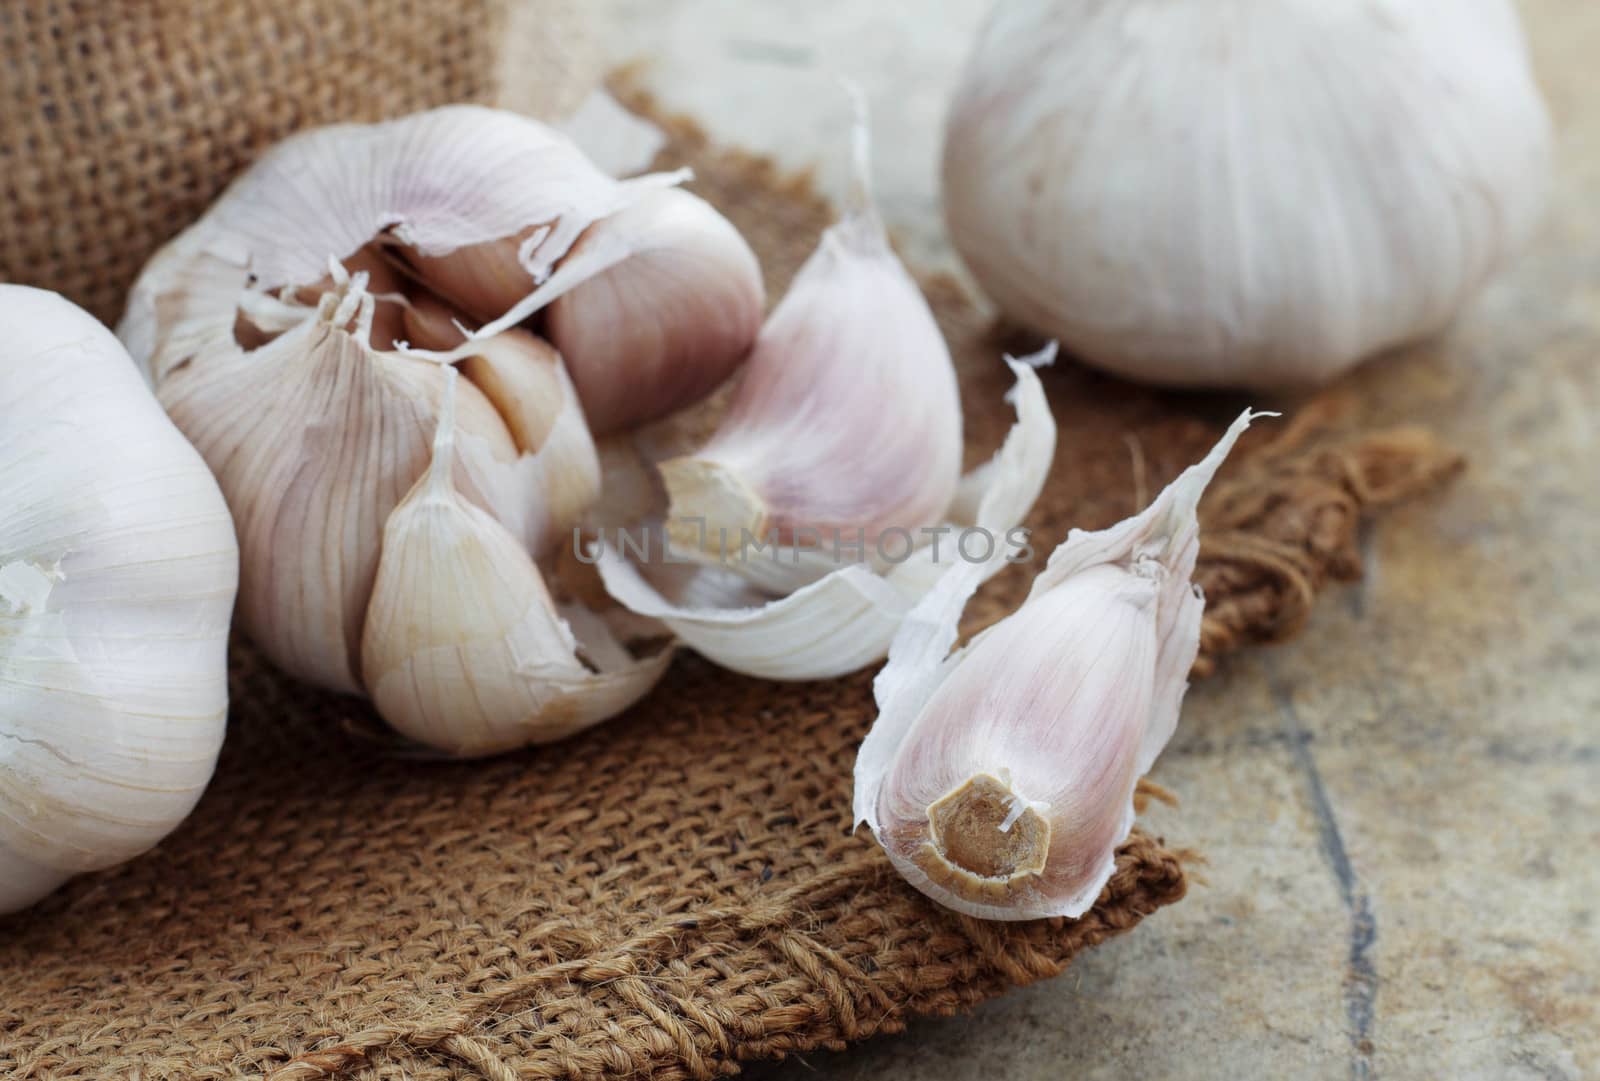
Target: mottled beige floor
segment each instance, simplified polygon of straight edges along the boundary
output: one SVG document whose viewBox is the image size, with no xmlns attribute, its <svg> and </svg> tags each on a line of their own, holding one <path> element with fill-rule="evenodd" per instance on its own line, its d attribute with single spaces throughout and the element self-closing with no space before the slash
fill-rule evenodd
<svg viewBox="0 0 1600 1081">
<path fill-rule="evenodd" d="M 928 1081 L 959 1079 L 1367 1078 L 1568 1079 L 1600 1076 L 1600 475 L 1600 9 L 1592 0 L 1536 0 L 1524 6 L 1540 72 L 1558 125 L 1561 158 L 1552 214 L 1534 249 L 1493 288 L 1446 342 L 1371 365 L 1351 381 L 1391 416 L 1434 423 L 1471 451 L 1472 470 L 1444 496 L 1389 517 L 1369 538 L 1371 573 L 1364 586 L 1331 595 L 1297 643 L 1248 655 L 1191 694 L 1179 733 L 1154 775 L 1182 797 L 1182 810 L 1153 813 L 1154 828 L 1209 855 L 1204 883 L 1184 902 L 1078 963 L 1067 975 L 950 1020 L 919 1023 L 907 1034 L 757 1073 L 788 1081 L 811 1077 Z M 615 57 L 652 56 L 647 81 L 670 105 L 697 114 L 717 136 L 808 166 L 840 191 L 848 107 L 828 73 L 848 74 L 865 86 L 875 110 L 878 184 L 886 213 L 912 256 L 925 265 L 952 265 L 938 217 L 934 166 L 943 106 L 984 0 L 892 4 L 841 0 L 603 0 Z"/>
</svg>

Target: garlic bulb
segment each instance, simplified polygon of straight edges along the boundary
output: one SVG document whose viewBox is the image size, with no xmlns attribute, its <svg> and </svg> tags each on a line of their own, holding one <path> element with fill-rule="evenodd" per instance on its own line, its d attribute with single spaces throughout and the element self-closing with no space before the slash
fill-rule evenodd
<svg viewBox="0 0 1600 1081">
<path fill-rule="evenodd" d="M 520 324 L 552 300 L 631 255 L 633 234 L 613 227 L 602 242 L 574 247 L 587 230 L 682 177 L 671 173 L 616 182 L 595 170 L 565 137 L 531 120 L 477 107 L 451 107 L 377 125 L 324 128 L 285 140 L 236 181 L 202 219 L 157 254 L 136 283 L 120 333 L 151 376 L 159 399 L 214 470 L 237 523 L 242 555 L 240 626 L 280 668 L 332 690 L 376 695 L 375 680 L 407 662 L 394 645 L 368 657 L 375 615 L 398 613 L 430 596 L 432 580 L 472 582 L 483 546 L 518 549 L 525 581 L 599 494 L 599 461 L 574 385 L 557 350 Z M 451 411 L 451 490 L 506 533 L 482 544 L 413 542 L 407 559 L 389 554 L 395 514 L 428 470 L 454 366 L 462 373 Z M 409 723 L 419 709 L 438 719 L 440 705 L 386 693 L 376 703 L 387 719 L 450 752 L 469 753 L 506 746 L 473 727 L 470 683 L 452 683 L 461 731 Z M 559 654 L 536 662 L 507 655 L 507 680 L 558 668 L 568 690 L 621 709 L 613 678 L 579 660 L 580 643 L 554 631 L 541 642 Z M 510 244 L 516 274 L 530 284 L 501 311 L 489 295 L 502 241 Z M 420 580 L 409 585 L 384 578 L 384 566 L 404 566 Z M 484 609 L 478 633 L 493 638 L 499 610 Z M 529 741 L 545 738 L 551 726 L 526 724 L 519 729 Z M 430 552 L 455 563 L 429 567 L 418 561 Z M 593 707 L 569 711 L 595 721 Z"/>
<path fill-rule="evenodd" d="M 1440 331 L 1534 227 L 1546 192 L 1550 135 L 1546 111 L 1531 75 L 1523 36 L 1511 0 L 1366 0 L 1337 4 L 1244 0 L 1194 5 L 1156 0 L 998 0 L 974 49 L 948 119 L 943 168 L 946 215 L 955 246 L 987 292 L 1012 318 L 1051 335 L 1091 364 L 1140 380 L 1183 386 L 1291 387 L 1325 381 L 1363 358 Z"/>
<path fill-rule="evenodd" d="M 88 315 L 54 293 L 0 284 L 0 559 L 0 914 L 29 905 L 76 873 L 116 865 L 152 847 L 186 817 L 211 775 L 223 735 L 227 698 L 226 643 L 237 578 L 237 548 L 225 504 L 206 466 L 159 409 L 116 339 Z"/>
<path fill-rule="evenodd" d="M 1185 472 L 1140 515 L 1097 533 L 1074 530 L 1055 552 L 1019 609 L 952 654 L 961 611 L 985 574 L 982 564 L 957 564 L 924 598 L 900 629 L 874 687 L 880 714 L 863 745 L 856 765 L 855 819 L 868 824 L 898 870 L 917 888 L 948 908 L 987 919 L 1079 916 L 1093 904 L 1114 868 L 1114 853 L 1132 826 L 1134 788 L 1172 736 L 1198 647 L 1203 600 L 1191 579 L 1198 550 L 1197 501 L 1236 440 L 1256 414 L 1245 412 L 1205 459 Z"/>
<path fill-rule="evenodd" d="M 920 290 L 894 254 L 871 199 L 864 118 L 855 132 L 857 186 L 852 206 L 841 221 L 829 229 L 766 324 L 745 367 L 726 416 L 709 441 L 694 454 L 664 462 L 660 470 L 670 498 L 668 533 L 683 546 L 717 552 L 773 533 L 783 545 L 815 546 L 845 534 L 872 551 L 887 528 L 915 531 L 938 522 L 954 496 L 960 474 L 962 443 L 959 393 L 949 350 Z M 893 422 L 884 422 L 884 403 L 893 403 Z"/>
</svg>

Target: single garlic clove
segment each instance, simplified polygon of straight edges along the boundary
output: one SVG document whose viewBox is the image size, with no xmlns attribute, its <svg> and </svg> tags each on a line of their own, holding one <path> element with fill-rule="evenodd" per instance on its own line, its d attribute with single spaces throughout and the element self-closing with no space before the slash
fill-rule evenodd
<svg viewBox="0 0 1600 1081">
<path fill-rule="evenodd" d="M 595 224 L 574 246 L 574 254 L 610 234 L 623 238 L 633 254 L 553 301 L 547 313 L 547 333 L 566 359 L 591 425 L 600 436 L 672 413 L 706 396 L 724 381 L 747 356 L 760 328 L 765 302 L 761 269 L 753 252 L 735 228 L 705 201 L 680 189 L 664 189 L 645 196 L 630 207 Z"/>
<path fill-rule="evenodd" d="M 567 402 L 567 385 L 562 378 L 562 358 L 551 345 L 528 332 L 513 330 L 479 343 L 479 352 L 464 359 L 458 367 L 470 384 L 481 391 L 504 419 L 517 446 L 525 453 L 536 453 L 543 447 Z"/>
<path fill-rule="evenodd" d="M 961 659 L 920 712 L 915 729 L 886 775 L 876 805 L 875 833 L 905 874 L 914 867 L 929 894 L 946 905 L 983 917 L 1060 914 L 1054 908 L 1083 910 L 1097 895 L 1112 852 L 1131 827 L 1131 800 L 1142 735 L 1150 712 L 1156 655 L 1156 584 L 1109 567 L 1076 577 L 999 624 Z"/>
<path fill-rule="evenodd" d="M 459 324 L 451 309 L 431 294 L 422 293 L 412 296 L 402 312 L 403 339 L 407 345 L 422 350 L 441 351 L 455 348 L 466 340 L 467 332 Z"/>
<path fill-rule="evenodd" d="M 118 341 L 93 318 L 54 293 L 0 283 L 0 568 L 0 914 L 28 906 L 75 873 L 112 866 L 149 849 L 187 816 L 211 776 L 226 724 L 228 626 L 237 584 L 238 552 L 226 505 L 206 465 L 163 413 Z"/>
<path fill-rule="evenodd" d="M 599 498 L 601 479 L 599 456 L 572 383 L 556 350 L 528 331 L 513 328 L 488 338 L 468 338 L 442 303 L 425 295 L 414 298 L 404 314 L 412 344 L 431 350 L 459 350 L 463 355 L 457 365 L 468 381 L 460 390 L 462 404 L 482 393 L 504 421 L 522 456 L 510 472 L 488 477 L 485 470 L 474 470 L 487 507 L 501 511 L 500 518 L 541 559 Z M 519 495 L 536 492 L 538 499 L 519 508 Z M 474 452 L 469 446 L 460 451 L 470 464 Z"/>
<path fill-rule="evenodd" d="M 987 573 L 983 564 L 954 564 L 908 616 L 874 685 L 880 714 L 863 745 L 856 766 L 855 817 L 868 824 L 898 870 L 918 889 L 951 909 L 991 920 L 1080 915 L 1094 903 L 1114 867 L 1115 850 L 1132 828 L 1134 786 L 1172 736 L 1198 645 L 1203 600 L 1191 580 L 1198 548 L 1197 501 L 1237 438 L 1257 414 L 1245 413 L 1204 460 L 1184 473 L 1140 515 L 1098 533 L 1073 532 L 1055 552 L 1019 609 L 952 654 L 962 610 Z"/>
<path fill-rule="evenodd" d="M 777 600 L 763 600 L 740 575 L 718 566 L 687 568 L 677 563 L 678 578 L 669 588 L 660 581 L 662 566 L 648 565 L 642 571 L 619 550 L 622 538 L 613 533 L 599 553 L 599 567 L 609 593 L 633 612 L 662 622 L 688 645 L 724 668 L 768 679 L 805 680 L 829 678 L 857 670 L 882 658 L 907 614 L 959 558 L 958 535 L 968 528 L 991 544 L 999 559 L 981 566 L 984 579 L 999 571 L 1014 548 L 1015 530 L 1038 496 L 1050 469 L 1055 449 L 1055 426 L 1039 380 L 1030 362 L 1009 362 L 1018 382 L 1011 396 L 1019 419 L 994 457 L 968 477 L 965 487 L 971 516 L 953 520 L 940 550 L 926 544 L 880 576 L 865 564 L 835 561 L 829 572 Z M 1032 359 L 1034 363 L 1048 363 L 1053 348 Z M 796 553 L 792 551 L 776 556 L 784 564 Z M 660 558 L 659 546 L 646 553 Z"/>
<path fill-rule="evenodd" d="M 670 648 L 636 661 L 610 637 L 598 620 L 585 621 L 583 642 L 558 615 L 540 574 L 519 541 L 495 519 L 457 494 L 454 481 L 454 439 L 448 402 L 443 409 L 429 470 L 389 517 L 362 643 L 362 672 L 377 709 L 391 725 L 410 738 L 454 755 L 475 756 L 558 739 L 616 714 L 649 691 L 670 662 Z"/>
<path fill-rule="evenodd" d="M 538 246 L 550 232 L 548 224 L 525 227 L 514 235 L 460 247 L 441 255 L 428 255 L 397 250 L 397 257 L 403 259 L 415 276 L 432 290 L 481 323 L 491 320 L 508 310 L 535 288 L 538 282 L 518 254 Z"/>
<path fill-rule="evenodd" d="M 488 339 L 473 339 L 472 351 L 456 364 L 469 383 L 460 390 L 462 407 L 470 408 L 470 401 L 480 396 L 494 407 L 520 452 L 532 454 L 543 448 L 573 393 L 562 371 L 562 358 L 550 344 L 527 331 L 512 329 Z M 407 344 L 426 350 L 450 350 L 462 345 L 468 339 L 447 308 L 436 299 L 424 295 L 413 299 L 403 311 Z"/>
<path fill-rule="evenodd" d="M 661 464 L 671 501 L 669 528 L 674 544 L 717 551 L 725 538 L 739 551 L 742 538 L 775 535 L 782 544 L 814 544 L 838 536 L 873 546 L 886 528 L 917 530 L 942 520 L 960 477 L 962 443 L 959 393 L 949 350 L 920 290 L 893 253 L 868 193 L 865 127 L 856 131 L 858 186 L 854 207 L 829 230 L 761 331 L 722 424 L 699 452 Z M 894 402 L 894 423 L 883 423 L 884 402 Z"/>
<path fill-rule="evenodd" d="M 526 545 L 542 559 L 599 499 L 601 488 L 600 459 L 575 389 L 559 355 L 548 343 L 525 331 L 512 329 L 490 338 L 473 340 L 474 353 L 461 361 L 460 368 L 469 381 L 463 388 L 480 385 L 505 419 L 523 453 L 513 483 L 537 494 L 536 515 L 519 531 Z M 514 500 L 518 492 L 511 490 L 504 501 Z M 510 525 L 514 520 L 501 516 Z"/>
</svg>

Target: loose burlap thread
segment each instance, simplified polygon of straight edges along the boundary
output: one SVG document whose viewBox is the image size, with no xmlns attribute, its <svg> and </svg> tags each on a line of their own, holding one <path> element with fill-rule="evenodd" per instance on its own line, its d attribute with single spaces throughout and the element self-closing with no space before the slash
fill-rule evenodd
<svg viewBox="0 0 1600 1081">
<path fill-rule="evenodd" d="M 710 1078 L 749 1060 L 842 1045 L 1060 972 L 1073 957 L 1184 895 L 1181 855 L 1138 829 L 1119 850 L 1116 874 L 1084 919 L 990 925 L 938 909 L 899 881 L 868 836 L 850 830 L 850 776 L 856 747 L 873 717 L 869 672 L 827 683 L 779 685 L 734 676 L 686 656 L 644 704 L 600 730 L 556 746 L 469 764 L 409 759 L 368 735 L 375 723 L 364 703 L 308 690 L 272 671 L 242 642 L 233 649 L 231 729 L 216 778 L 193 817 L 154 852 L 120 869 L 80 878 L 27 914 L 0 921 L 0 1075 L 9 1078 L 537 1079 Z M 1294 632 L 1321 586 L 1360 572 L 1355 530 L 1362 514 L 1429 487 L 1460 463 L 1422 432 L 1357 434 L 1338 400 L 1317 400 L 1272 433 L 1263 423 L 1209 496 L 1199 576 L 1209 598 L 1202 671 L 1228 649 Z M 1040 556 L 1072 526 L 1099 527 L 1125 516 L 1211 444 L 1239 402 L 1161 397 L 1064 364 L 1043 374 L 1062 431 L 1055 472 L 1031 520 Z M 698 190 L 727 212 L 758 250 L 777 296 L 831 214 L 807 181 L 713 146 L 691 124 L 672 120 L 666 160 L 695 166 Z M 993 329 L 952 280 L 924 281 L 960 366 L 973 462 L 990 453 L 1012 420 L 1000 348 L 1032 344 Z M 976 599 L 969 623 L 978 627 L 1017 604 L 1035 567 L 1012 568 Z"/>
</svg>

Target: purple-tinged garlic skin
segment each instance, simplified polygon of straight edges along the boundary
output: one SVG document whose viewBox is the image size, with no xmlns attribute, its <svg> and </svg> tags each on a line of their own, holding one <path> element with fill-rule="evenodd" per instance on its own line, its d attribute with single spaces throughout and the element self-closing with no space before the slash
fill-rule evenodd
<svg viewBox="0 0 1600 1081">
<path fill-rule="evenodd" d="M 679 189 L 663 189 L 593 226 L 574 246 L 577 253 L 601 235 L 619 235 L 633 251 L 625 259 L 553 300 L 546 317 L 548 334 L 565 359 L 592 430 L 601 436 L 665 416 L 702 399 L 723 383 L 749 354 L 759 332 L 766 305 L 760 263 L 738 231 L 707 202 Z"/>
<path fill-rule="evenodd" d="M 1059 898 L 1074 898 L 1101 873 L 1104 856 L 1128 833 L 1143 732 L 1151 710 L 1157 641 L 1158 582 L 1117 566 L 1103 564 L 1063 582 L 998 625 L 962 658 L 922 711 L 879 796 L 880 839 L 904 874 L 926 891 L 972 902 L 978 915 L 1048 915 L 1060 906 Z"/>
</svg>

